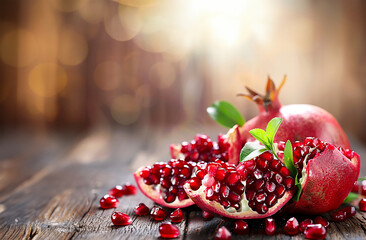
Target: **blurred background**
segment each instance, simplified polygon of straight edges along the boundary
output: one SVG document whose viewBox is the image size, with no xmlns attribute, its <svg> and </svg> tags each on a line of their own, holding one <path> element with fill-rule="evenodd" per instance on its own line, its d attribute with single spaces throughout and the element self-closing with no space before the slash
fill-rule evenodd
<svg viewBox="0 0 366 240">
<path fill-rule="evenodd" d="M 363 125 L 366 121 L 366 1 L 304 1 L 188 0 L 118 0 L 2 0 L 0 10 L 0 129 L 22 128 L 45 132 L 56 129 L 70 129 L 85 130 L 101 126 L 117 127 L 125 129 L 152 128 L 165 126 L 216 125 L 206 114 L 206 107 L 216 100 L 226 100 L 231 102 L 249 119 L 257 114 L 256 105 L 243 98 L 236 97 L 237 93 L 245 92 L 246 85 L 263 93 L 268 74 L 279 85 L 284 75 L 289 77 L 279 96 L 283 104 L 298 103 L 314 104 L 326 109 L 336 117 L 348 134 L 366 142 L 366 129 Z"/>
</svg>

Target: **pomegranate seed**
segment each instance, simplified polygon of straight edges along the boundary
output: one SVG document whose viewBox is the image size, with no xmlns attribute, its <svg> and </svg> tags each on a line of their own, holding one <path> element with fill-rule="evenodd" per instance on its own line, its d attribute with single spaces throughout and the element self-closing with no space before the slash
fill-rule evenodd
<svg viewBox="0 0 366 240">
<path fill-rule="evenodd" d="M 222 168 L 219 168 L 216 173 L 216 174 L 215 178 L 219 181 L 221 181 L 225 178 L 226 172 L 226 170 Z"/>
<path fill-rule="evenodd" d="M 284 186 L 280 184 L 280 185 L 277 186 L 275 190 L 275 193 L 279 198 L 283 196 L 285 192 L 285 188 Z"/>
<path fill-rule="evenodd" d="M 227 177 L 226 179 L 226 183 L 230 186 L 232 186 L 236 184 L 240 179 L 240 178 L 238 174 L 234 172 L 235 173 L 230 173 Z"/>
<path fill-rule="evenodd" d="M 366 198 L 362 198 L 364 199 L 361 199 L 359 203 L 359 207 L 360 211 L 364 211 L 365 213 L 366 209 Z"/>
<path fill-rule="evenodd" d="M 328 228 L 330 224 L 327 220 L 320 216 L 317 216 L 314 221 L 315 224 L 320 224 L 326 228 Z"/>
<path fill-rule="evenodd" d="M 215 240 L 230 240 L 231 238 L 231 234 L 227 228 L 223 226 L 224 227 L 220 227 L 217 232 L 215 236 Z"/>
<path fill-rule="evenodd" d="M 290 218 L 286 223 L 284 229 L 286 234 L 287 233 L 289 235 L 294 235 L 298 234 L 299 230 L 299 224 L 296 218 L 294 217 Z"/>
<path fill-rule="evenodd" d="M 235 223 L 234 232 L 238 234 L 248 234 L 249 232 L 249 227 L 247 223 L 245 221 L 241 220 L 239 220 L 235 221 Z"/>
<path fill-rule="evenodd" d="M 114 225 L 121 226 L 123 226 L 128 225 L 132 223 L 132 221 L 128 215 L 124 213 L 120 212 L 115 212 L 111 215 L 111 219 Z"/>
<path fill-rule="evenodd" d="M 303 233 L 308 225 L 313 224 L 313 220 L 309 219 L 306 219 L 302 221 L 299 226 L 299 231 Z"/>
<path fill-rule="evenodd" d="M 199 178 L 195 177 L 194 177 L 189 180 L 189 181 L 191 189 L 195 191 L 199 189 L 201 186 L 201 180 Z"/>
<path fill-rule="evenodd" d="M 177 226 L 176 226 L 171 223 L 164 223 L 159 226 L 159 232 L 162 238 L 177 238 L 180 234 L 180 232 Z"/>
<path fill-rule="evenodd" d="M 311 224 L 307 226 L 304 232 L 304 234 L 305 238 L 310 239 L 325 239 L 327 233 L 325 227 L 320 224 Z"/>
<path fill-rule="evenodd" d="M 273 159 L 273 155 L 269 152 L 267 151 L 265 152 L 260 155 L 262 159 L 269 161 Z"/>
<path fill-rule="evenodd" d="M 116 185 L 115 187 L 109 190 L 108 194 L 113 197 L 118 198 L 122 197 L 123 195 L 122 186 L 120 185 Z"/>
<path fill-rule="evenodd" d="M 291 172 L 287 169 L 288 168 L 284 166 L 282 167 L 281 168 L 279 172 L 282 176 L 287 176 L 291 175 Z"/>
<path fill-rule="evenodd" d="M 275 221 L 273 218 L 266 218 L 265 221 L 265 231 L 267 235 L 274 235 L 276 230 L 276 226 Z"/>
<path fill-rule="evenodd" d="M 352 192 L 359 193 L 360 186 L 357 181 L 354 183 L 353 189 L 352 187 Z"/>
<path fill-rule="evenodd" d="M 276 188 L 276 184 L 272 182 L 268 182 L 266 183 L 266 187 L 265 189 L 267 193 L 271 193 L 274 192 L 275 188 Z"/>
<path fill-rule="evenodd" d="M 167 214 L 165 209 L 155 206 L 151 209 L 150 215 L 154 218 L 153 219 L 157 221 L 163 221 Z"/>
<path fill-rule="evenodd" d="M 145 167 L 145 168 L 141 170 L 139 174 L 140 176 L 141 177 L 145 179 L 149 177 L 150 173 L 150 169 L 147 167 Z"/>
<path fill-rule="evenodd" d="M 336 211 L 331 214 L 333 221 L 338 222 L 345 221 L 346 219 L 346 215 L 344 211 L 340 210 L 338 211 Z"/>
<path fill-rule="evenodd" d="M 214 216 L 214 215 L 208 212 L 204 211 L 202 211 L 202 216 L 205 220 L 209 220 L 213 218 Z"/>
<path fill-rule="evenodd" d="M 211 175 L 207 174 L 207 176 L 206 174 L 202 181 L 202 183 L 205 187 L 210 188 L 215 182 L 215 178 Z"/>
<path fill-rule="evenodd" d="M 144 216 L 148 214 L 150 210 L 149 209 L 144 203 L 140 203 L 135 209 L 134 212 L 138 215 L 140 216 Z"/>
<path fill-rule="evenodd" d="M 170 215 L 170 218 L 172 222 L 177 223 L 181 222 L 182 221 L 184 216 L 183 217 L 183 213 L 181 209 L 179 208 L 177 208 L 177 209 L 173 211 Z"/>
<path fill-rule="evenodd" d="M 119 202 L 118 199 L 107 194 L 108 195 L 104 195 L 100 200 L 100 207 L 104 209 L 114 208 L 117 207 Z"/>
<path fill-rule="evenodd" d="M 352 206 L 348 206 L 350 207 L 347 207 L 341 210 L 343 211 L 344 211 L 344 212 L 346 216 L 346 218 L 350 218 L 356 215 L 356 209 Z"/>
</svg>

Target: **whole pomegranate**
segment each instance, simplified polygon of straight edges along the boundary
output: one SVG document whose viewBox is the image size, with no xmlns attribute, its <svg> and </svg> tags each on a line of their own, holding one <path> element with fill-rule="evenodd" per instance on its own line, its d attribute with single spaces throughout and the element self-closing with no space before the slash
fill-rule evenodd
<svg viewBox="0 0 366 240">
<path fill-rule="evenodd" d="M 285 76 L 279 88 L 277 90 L 274 83 L 268 76 L 268 79 L 266 89 L 266 93 L 264 96 L 247 87 L 249 94 L 239 94 L 239 96 L 243 96 L 255 102 L 258 106 L 259 110 L 259 114 L 245 123 L 240 129 L 240 136 L 244 144 L 249 141 L 254 141 L 255 139 L 250 135 L 249 130 L 256 128 L 265 129 L 269 121 L 276 116 L 284 119 L 277 133 L 274 141 L 277 142 L 281 140 L 290 140 L 292 144 L 296 141 L 302 141 L 307 137 L 316 137 L 325 141 L 350 150 L 350 143 L 345 133 L 335 118 L 327 111 L 319 107 L 306 104 L 295 104 L 283 106 L 281 104 L 278 97 L 280 91 L 286 80 Z"/>
</svg>

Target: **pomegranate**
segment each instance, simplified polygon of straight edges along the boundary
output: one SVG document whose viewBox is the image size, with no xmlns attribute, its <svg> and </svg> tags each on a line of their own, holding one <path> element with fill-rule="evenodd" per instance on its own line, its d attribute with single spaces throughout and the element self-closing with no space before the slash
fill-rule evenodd
<svg viewBox="0 0 366 240">
<path fill-rule="evenodd" d="M 231 234 L 229 230 L 226 227 L 222 226 L 224 227 L 220 227 L 217 232 L 215 236 L 215 240 L 230 240 L 231 238 Z"/>
<path fill-rule="evenodd" d="M 234 165 L 218 160 L 201 167 L 197 172 L 202 171 L 204 174 L 198 174 L 185 183 L 184 188 L 186 192 L 189 196 L 202 210 L 212 212 L 229 218 L 240 219 L 244 219 L 265 218 L 279 211 L 291 198 L 295 190 L 294 179 L 290 176 L 290 172 L 280 160 L 274 159 L 270 152 L 264 152 L 259 156 L 249 161 L 241 162 L 236 168 Z"/>
<path fill-rule="evenodd" d="M 306 219 L 302 221 L 299 226 L 299 231 L 303 233 L 308 225 L 313 224 L 313 220 L 311 219 Z"/>
<path fill-rule="evenodd" d="M 328 221 L 322 217 L 321 216 L 317 216 L 314 220 L 315 225 L 316 224 L 320 224 L 326 228 L 328 228 L 330 224 L 329 221 Z"/>
<path fill-rule="evenodd" d="M 171 223 L 164 223 L 159 226 L 159 232 L 162 238 L 176 238 L 180 235 L 180 231 L 179 231 L 178 227 L 177 227 Z"/>
<path fill-rule="evenodd" d="M 100 207 L 104 209 L 115 208 L 117 207 L 119 203 L 118 199 L 117 199 L 114 197 L 107 194 L 108 195 L 104 195 L 100 200 Z"/>
<path fill-rule="evenodd" d="M 123 226 L 128 225 L 132 223 L 132 221 L 128 215 L 124 213 L 120 212 L 114 212 L 111 217 L 111 219 L 114 225 L 119 226 Z"/>
<path fill-rule="evenodd" d="M 148 214 L 150 210 L 144 203 L 141 203 L 135 208 L 134 212 L 137 214 L 135 215 L 144 216 Z"/>
<path fill-rule="evenodd" d="M 310 239 L 325 239 L 326 237 L 326 233 L 327 233 L 325 228 L 320 224 L 312 224 L 308 225 L 304 232 L 304 234 L 305 238 Z"/>
<path fill-rule="evenodd" d="M 266 129 L 267 124 L 273 117 L 281 117 L 283 121 L 278 131 L 274 141 L 277 142 L 281 140 L 290 140 L 292 144 L 296 141 L 302 141 L 307 137 L 316 137 L 328 142 L 347 149 L 350 149 L 350 143 L 345 133 L 335 118 L 328 112 L 323 109 L 316 106 L 304 104 L 295 104 L 282 106 L 278 98 L 279 92 L 284 84 L 286 79 L 286 76 L 283 80 L 279 88 L 277 90 L 274 83 L 268 76 L 266 91 L 264 96 L 257 93 L 247 87 L 249 94 L 238 94 L 252 100 L 258 105 L 259 111 L 259 115 L 248 121 L 240 128 L 240 134 L 241 140 L 244 144 L 255 139 L 250 135 L 249 130 L 256 128 Z"/>
<path fill-rule="evenodd" d="M 364 199 L 361 199 L 359 203 L 359 207 L 360 211 L 366 212 L 366 198 L 362 198 Z"/>
<path fill-rule="evenodd" d="M 266 218 L 265 221 L 265 233 L 268 235 L 274 235 L 276 231 L 276 224 L 274 219 L 272 218 Z"/>
<path fill-rule="evenodd" d="M 285 233 L 289 235 L 295 235 L 299 233 L 299 224 L 296 218 L 294 217 L 290 218 L 286 223 L 284 229 Z"/>
<path fill-rule="evenodd" d="M 170 214 L 170 218 L 172 222 L 177 223 L 181 222 L 183 219 L 184 218 L 182 210 L 178 208 L 179 209 L 177 209 Z"/>
<path fill-rule="evenodd" d="M 239 220 L 235 221 L 235 223 L 234 232 L 238 234 L 248 234 L 249 232 L 249 227 L 247 223 L 245 221 L 241 220 Z"/>
</svg>

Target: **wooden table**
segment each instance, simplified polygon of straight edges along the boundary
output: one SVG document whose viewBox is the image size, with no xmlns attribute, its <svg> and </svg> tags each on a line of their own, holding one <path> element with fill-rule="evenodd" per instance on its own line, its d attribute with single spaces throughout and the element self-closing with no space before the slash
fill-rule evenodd
<svg viewBox="0 0 366 240">
<path fill-rule="evenodd" d="M 121 197 L 117 210 L 127 213 L 132 217 L 133 221 L 131 225 L 123 227 L 113 227 L 110 217 L 115 209 L 103 210 L 99 208 L 99 200 L 113 185 L 129 182 L 134 183 L 132 172 L 140 166 L 150 164 L 157 161 L 165 161 L 169 159 L 168 147 L 169 143 L 175 143 L 192 138 L 199 128 L 186 128 L 180 127 L 173 130 L 155 128 L 153 132 L 147 129 L 125 131 L 119 130 L 101 129 L 82 134 L 68 133 L 25 133 L 21 131 L 9 131 L 1 135 L 0 142 L 0 239 L 155 239 L 159 238 L 158 228 L 160 223 L 152 220 L 148 217 L 137 217 L 133 212 L 134 207 L 142 201 L 150 207 L 154 205 L 152 201 L 143 196 L 139 191 L 138 195 Z M 233 229 L 233 220 L 216 217 L 209 221 L 202 221 L 201 210 L 196 207 L 190 207 L 184 211 L 185 217 L 184 221 L 177 225 L 181 232 L 179 239 L 213 239 L 216 231 L 220 226 L 225 226 L 229 229 Z M 366 213 L 360 212 L 356 206 L 357 212 L 355 217 L 341 223 L 331 223 L 326 239 L 366 239 Z M 290 237 L 281 233 L 285 222 L 290 216 L 281 216 L 277 218 L 279 233 L 271 237 L 264 234 L 263 220 L 254 220 L 248 221 L 251 230 L 249 235 L 241 236 L 233 234 L 233 239 L 290 239 Z M 215 136 L 218 129 L 205 129 L 205 132 Z M 303 239 L 303 235 L 299 234 L 292 239 Z M 365 148 L 359 145 L 358 149 L 365 153 Z M 305 216 L 297 216 L 300 221 Z M 329 219 L 329 214 L 323 215 Z"/>
</svg>

